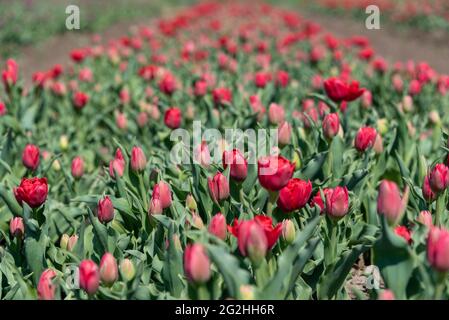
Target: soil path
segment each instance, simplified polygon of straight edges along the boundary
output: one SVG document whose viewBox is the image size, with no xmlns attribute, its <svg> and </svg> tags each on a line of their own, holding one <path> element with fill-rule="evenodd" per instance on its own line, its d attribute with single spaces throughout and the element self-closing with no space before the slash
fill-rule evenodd
<svg viewBox="0 0 449 320">
<path fill-rule="evenodd" d="M 338 17 L 322 14 L 313 13 L 303 9 L 301 13 L 304 18 L 317 22 L 325 29 L 340 37 L 347 37 L 353 35 L 363 35 L 368 37 L 371 41 L 373 48 L 390 62 L 413 60 L 418 61 L 427 61 L 437 72 L 444 73 L 449 73 L 449 35 L 433 34 L 431 35 L 420 31 L 412 30 L 400 30 L 393 25 L 381 22 L 381 30 L 370 30 L 366 29 L 364 21 L 357 21 L 350 17 Z"/>
</svg>

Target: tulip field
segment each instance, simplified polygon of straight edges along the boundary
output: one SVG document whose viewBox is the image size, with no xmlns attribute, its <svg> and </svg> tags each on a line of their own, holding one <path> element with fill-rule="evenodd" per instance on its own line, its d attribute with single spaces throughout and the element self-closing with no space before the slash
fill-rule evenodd
<svg viewBox="0 0 449 320">
<path fill-rule="evenodd" d="M 373 49 L 368 38 L 360 36 L 337 37 L 300 12 L 263 2 L 205 2 L 189 5 L 130 30 L 117 39 L 104 43 L 96 42 L 71 50 L 66 64 L 35 72 L 28 82 L 21 75 L 21 64 L 13 58 L 3 60 L 0 70 L 0 299 L 81 300 L 96 299 L 121 300 L 212 299 L 338 300 L 449 299 L 449 195 L 448 140 L 449 76 L 433 69 L 427 61 L 388 61 Z"/>
</svg>

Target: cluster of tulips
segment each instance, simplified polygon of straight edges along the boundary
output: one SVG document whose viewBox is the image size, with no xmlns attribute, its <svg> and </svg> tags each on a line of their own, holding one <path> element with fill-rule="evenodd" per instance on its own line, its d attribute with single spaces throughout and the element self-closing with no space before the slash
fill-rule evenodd
<svg viewBox="0 0 449 320">
<path fill-rule="evenodd" d="M 449 76 L 438 73 L 426 63 L 398 62 L 391 65 L 374 51 L 365 37 L 337 38 L 300 14 L 261 3 L 252 4 L 203 2 L 184 9 L 172 17 L 131 29 L 128 35 L 105 44 L 96 36 L 89 47 L 74 49 L 66 66 L 56 65 L 52 69 L 34 73 L 32 85 L 26 88 L 19 77 L 20 67 L 11 58 L 1 68 L 3 90 L 0 99 L 0 299 L 397 299 L 439 299 L 448 297 L 449 245 L 449 219 L 447 207 L 449 179 L 445 108 L 449 108 Z M 248 140 L 238 149 L 228 139 L 203 136 L 193 145 L 171 138 L 178 131 L 194 132 L 194 121 L 200 121 L 202 129 L 214 128 L 217 132 L 255 130 L 268 141 L 272 131 L 278 134 L 277 144 L 262 154 L 256 154 Z M 186 162 L 174 162 L 170 153 L 179 146 L 188 154 Z M 380 272 L 374 284 L 368 270 L 375 268 Z M 355 275 L 366 280 L 366 285 L 356 284 Z"/>
</svg>

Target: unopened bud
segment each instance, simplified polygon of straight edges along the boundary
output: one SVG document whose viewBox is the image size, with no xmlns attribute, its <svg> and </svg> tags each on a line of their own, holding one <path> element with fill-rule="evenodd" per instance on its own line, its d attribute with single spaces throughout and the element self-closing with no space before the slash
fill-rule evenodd
<svg viewBox="0 0 449 320">
<path fill-rule="evenodd" d="M 135 268 L 133 262 L 129 259 L 123 259 L 120 265 L 120 271 L 122 276 L 125 281 L 131 281 L 135 276 Z"/>
</svg>

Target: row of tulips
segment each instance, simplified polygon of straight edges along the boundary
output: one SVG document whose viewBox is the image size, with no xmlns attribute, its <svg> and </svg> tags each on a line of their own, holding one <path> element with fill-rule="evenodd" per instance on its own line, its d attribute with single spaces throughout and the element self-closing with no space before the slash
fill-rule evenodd
<svg viewBox="0 0 449 320">
<path fill-rule="evenodd" d="M 415 299 L 444 298 L 448 297 L 449 245 L 447 199 L 449 180 L 447 134 L 443 131 L 449 120 L 443 111 L 448 105 L 449 77 L 432 69 L 427 63 L 398 62 L 391 66 L 373 51 L 366 37 L 337 38 L 298 14 L 261 3 L 253 4 L 204 2 L 182 10 L 176 16 L 130 30 L 130 34 L 111 42 L 73 50 L 70 64 L 35 73 L 31 88 L 23 88 L 17 63 L 10 59 L 1 71 L 4 91 L 1 97 L 0 212 L 0 298 L 5 299 L 226 299 Z M 268 141 L 268 128 L 278 133 L 278 145 L 257 156 L 248 141 L 236 149 L 227 139 L 201 136 L 197 145 L 170 139 L 180 128 L 194 134 L 196 121 L 223 134 L 227 129 L 256 130 Z M 369 270 L 368 266 L 376 266 L 381 274 L 378 285 L 355 285 L 356 268 Z M 175 163 L 170 156 L 175 149 L 188 150 L 188 162 Z"/>
</svg>

